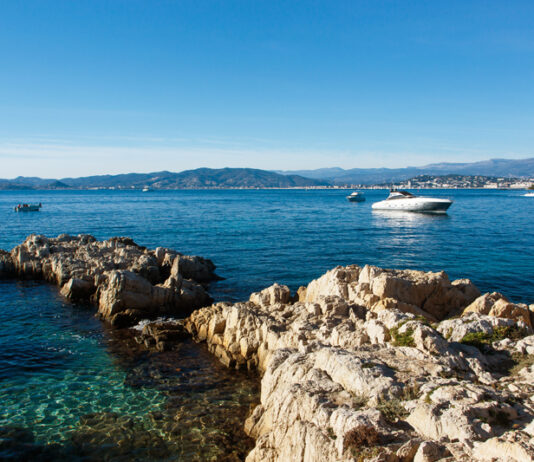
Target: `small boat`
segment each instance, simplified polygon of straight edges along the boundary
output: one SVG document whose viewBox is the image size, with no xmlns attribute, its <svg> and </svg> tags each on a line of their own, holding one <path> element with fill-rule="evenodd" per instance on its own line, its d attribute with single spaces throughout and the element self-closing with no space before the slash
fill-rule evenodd
<svg viewBox="0 0 534 462">
<path fill-rule="evenodd" d="M 373 204 L 372 208 L 376 210 L 391 210 L 417 212 L 441 213 L 445 213 L 452 203 L 452 201 L 448 199 L 444 199 L 427 197 L 420 197 L 406 191 L 398 190 L 391 190 L 387 199 Z"/>
<path fill-rule="evenodd" d="M 527 193 L 522 196 L 524 197 L 534 197 L 534 192 L 529 192 L 531 193 Z"/>
<path fill-rule="evenodd" d="M 142 189 L 142 192 L 149 192 L 151 191 L 150 187 L 146 186 Z"/>
<path fill-rule="evenodd" d="M 348 200 L 351 202 L 362 202 L 366 200 L 366 199 L 363 193 L 355 191 L 350 194 L 351 195 L 346 196 L 347 200 Z"/>
<path fill-rule="evenodd" d="M 40 210 L 42 206 L 41 202 L 40 204 L 19 204 L 13 209 L 17 212 L 35 212 Z"/>
</svg>

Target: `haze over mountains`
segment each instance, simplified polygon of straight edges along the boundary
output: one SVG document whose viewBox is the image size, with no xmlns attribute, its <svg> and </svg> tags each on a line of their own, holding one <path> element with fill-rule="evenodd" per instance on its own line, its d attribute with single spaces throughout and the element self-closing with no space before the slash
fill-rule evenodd
<svg viewBox="0 0 534 462">
<path fill-rule="evenodd" d="M 354 169 L 330 168 L 311 170 L 285 171 L 270 171 L 247 168 L 233 168 L 215 169 L 203 168 L 176 173 L 167 171 L 148 173 L 134 173 L 115 175 L 101 175 L 77 178 L 45 179 L 34 177 L 20 177 L 10 180 L 0 180 L 0 189 L 81 189 L 104 188 L 139 189 L 146 186 L 156 189 L 193 189 L 216 188 L 282 188 L 361 184 L 380 184 L 405 180 L 421 175 L 445 175 L 449 174 L 466 175 L 478 175 L 496 177 L 514 177 L 519 178 L 534 177 L 534 158 L 517 160 L 497 159 L 472 163 L 440 163 L 419 167 L 410 167 L 393 169 L 381 168 Z"/>
<path fill-rule="evenodd" d="M 350 169 L 334 168 L 327 168 L 312 170 L 278 171 L 278 173 L 298 175 L 305 177 L 325 180 L 335 184 L 378 184 L 406 180 L 422 174 L 429 175 L 445 175 L 449 174 L 468 175 L 477 175 L 497 177 L 534 177 L 534 158 L 516 160 L 506 159 L 493 159 L 471 163 L 439 163 L 418 167 L 409 167 L 393 169 L 383 168 Z"/>
<path fill-rule="evenodd" d="M 81 189 L 104 188 L 140 189 L 146 186 L 155 189 L 193 189 L 216 188 L 282 188 L 316 186 L 327 186 L 328 182 L 316 179 L 304 178 L 297 175 L 283 175 L 269 171 L 246 168 L 234 168 L 214 169 L 203 168 L 175 173 L 166 171 L 149 173 L 134 173 L 115 175 L 104 175 L 76 178 L 65 178 L 60 180 L 20 177 L 10 180 L 0 180 L 0 189 Z"/>
</svg>

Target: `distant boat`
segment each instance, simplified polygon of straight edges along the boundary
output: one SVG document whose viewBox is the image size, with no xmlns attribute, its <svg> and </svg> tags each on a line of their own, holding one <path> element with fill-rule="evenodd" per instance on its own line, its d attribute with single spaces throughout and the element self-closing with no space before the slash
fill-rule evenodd
<svg viewBox="0 0 534 462">
<path fill-rule="evenodd" d="M 151 190 L 151 188 L 147 186 L 145 186 L 142 190 L 142 192 L 150 192 Z"/>
<path fill-rule="evenodd" d="M 396 190 L 391 190 L 388 198 L 382 201 L 373 204 L 371 208 L 378 210 L 391 210 L 417 212 L 445 213 L 452 203 L 452 201 L 448 199 L 444 199 L 427 197 L 419 197 L 406 191 Z"/>
<path fill-rule="evenodd" d="M 42 206 L 41 202 L 38 204 L 19 204 L 13 209 L 17 212 L 34 212 L 39 211 Z"/>
<path fill-rule="evenodd" d="M 347 200 L 348 200 L 351 202 L 362 202 L 366 200 L 366 199 L 363 193 L 355 191 L 350 194 L 351 195 L 346 196 Z"/>
<path fill-rule="evenodd" d="M 527 193 L 522 196 L 524 197 L 534 197 L 534 192 L 530 192 L 532 193 Z"/>
</svg>

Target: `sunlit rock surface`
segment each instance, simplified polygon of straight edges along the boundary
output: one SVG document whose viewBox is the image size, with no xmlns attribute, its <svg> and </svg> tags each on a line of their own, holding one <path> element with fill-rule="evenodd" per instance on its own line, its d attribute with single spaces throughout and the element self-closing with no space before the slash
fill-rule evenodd
<svg viewBox="0 0 534 462">
<path fill-rule="evenodd" d="M 16 276 L 23 278 L 42 279 L 58 285 L 65 297 L 75 300 L 87 300 L 95 303 L 101 316 L 115 325 L 130 325 L 142 319 L 164 315 L 187 315 L 194 309 L 208 305 L 212 301 L 202 284 L 216 278 L 214 271 L 215 267 L 211 261 L 198 256 L 185 256 L 173 250 L 162 248 L 151 250 L 139 246 L 129 238 L 114 238 L 104 241 L 98 241 L 91 235 L 70 236 L 63 234 L 54 239 L 32 234 L 22 244 L 7 252 L 0 252 L 0 277 Z"/>
<path fill-rule="evenodd" d="M 210 350 L 226 367 L 256 369 L 262 374 L 261 401 L 245 422 L 245 431 L 256 440 L 256 444 L 246 461 L 331 461 L 358 460 L 411 461 L 460 460 L 464 461 L 531 460 L 534 453 L 534 373 L 532 324 L 522 311 L 524 307 L 505 300 L 506 306 L 494 310 L 502 296 L 482 295 L 469 280 L 450 281 L 445 273 L 389 270 L 373 267 L 336 267 L 304 288 L 293 298 L 287 287 L 276 284 L 250 297 L 249 301 L 231 304 L 220 303 L 198 310 L 185 320 L 184 326 L 197 340 L 206 342 Z"/>
</svg>

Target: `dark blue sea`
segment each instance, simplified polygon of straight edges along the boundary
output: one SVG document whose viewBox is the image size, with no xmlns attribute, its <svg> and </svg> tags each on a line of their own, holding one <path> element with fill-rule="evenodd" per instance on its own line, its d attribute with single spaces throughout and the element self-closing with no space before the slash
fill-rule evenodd
<svg viewBox="0 0 534 462">
<path fill-rule="evenodd" d="M 534 198 L 523 197 L 524 191 L 470 190 L 427 190 L 426 194 L 455 200 L 446 216 L 371 211 L 371 204 L 386 197 L 388 191 L 366 191 L 366 203 L 348 203 L 344 190 L 207 190 L 203 191 L 46 191 L 0 192 L 0 247 L 8 251 L 32 233 L 48 235 L 89 233 L 102 240 L 117 235 L 131 237 L 139 244 L 152 248 L 163 246 L 212 259 L 224 280 L 212 284 L 211 293 L 218 301 L 247 299 L 249 294 L 277 282 L 297 289 L 336 265 L 371 264 L 384 267 L 447 271 L 451 279 L 468 277 L 483 291 L 500 291 L 515 302 L 534 303 Z M 46 460 L 134 460 L 239 460 L 251 446 L 240 432 L 240 421 L 257 398 L 257 377 L 227 372 L 200 346 L 187 342 L 177 352 L 148 353 L 137 345 L 131 333 L 109 329 L 93 317 L 93 307 L 73 304 L 60 297 L 56 288 L 37 282 L 1 281 L 0 286 L 0 459 Z M 43 209 L 37 213 L 15 213 L 12 207 L 21 202 L 43 202 Z"/>
</svg>

